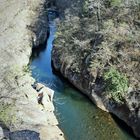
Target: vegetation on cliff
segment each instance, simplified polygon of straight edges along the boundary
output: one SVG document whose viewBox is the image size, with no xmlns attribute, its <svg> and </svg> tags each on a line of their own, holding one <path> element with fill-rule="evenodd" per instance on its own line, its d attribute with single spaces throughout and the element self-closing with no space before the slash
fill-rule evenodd
<svg viewBox="0 0 140 140">
<path fill-rule="evenodd" d="M 60 48 L 57 49 L 57 54 L 59 55 L 58 59 L 64 63 L 70 63 L 72 69 L 76 72 L 82 73 L 83 70 L 85 70 L 89 73 L 91 73 L 95 80 L 100 77 L 102 77 L 106 70 L 107 69 L 113 70 L 112 68 L 116 69 L 117 79 L 119 79 L 123 81 L 125 85 L 125 90 L 122 88 L 119 93 L 117 91 L 116 94 L 121 94 L 118 96 L 116 95 L 115 100 L 119 101 L 122 93 L 122 97 L 125 91 L 127 93 L 128 85 L 135 90 L 140 88 L 139 82 L 140 58 L 140 40 L 139 42 L 140 34 L 139 35 L 140 27 L 140 3 L 137 1 L 127 2 L 129 1 L 111 0 L 112 1 L 106 0 L 102 1 L 92 0 L 86 0 L 82 2 L 84 7 L 79 10 L 79 16 L 71 16 L 67 14 L 65 16 L 66 19 L 60 24 L 58 26 L 58 31 L 56 37 L 55 46 Z M 108 89 L 110 85 L 108 81 L 105 85 Z M 128 80 L 123 77 L 121 73 L 124 73 Z M 117 72 L 119 70 L 120 76 Z"/>
<path fill-rule="evenodd" d="M 122 74 L 118 72 L 118 71 L 113 68 L 111 68 L 106 72 L 105 72 L 104 76 L 103 76 L 105 80 L 106 84 L 106 86 L 105 91 L 108 92 L 108 93 L 110 96 L 111 97 L 116 101 L 119 102 L 123 102 L 123 98 L 125 95 L 125 94 L 128 90 L 128 81 L 126 77 Z"/>
<path fill-rule="evenodd" d="M 61 71 L 61 73 L 73 83 L 77 87 L 89 96 L 97 104 L 98 101 L 95 101 L 95 97 L 100 97 L 104 105 L 112 112 L 117 115 L 131 126 L 138 137 L 140 130 L 138 125 L 140 122 L 140 96 L 139 92 L 140 86 L 140 40 L 140 2 L 137 0 L 102 0 L 81 0 L 79 1 L 75 1 L 67 10 L 64 6 L 65 16 L 63 20 L 58 24 L 58 31 L 56 35 L 56 39 L 54 44 L 54 48 L 52 53 L 52 57 L 53 63 L 56 69 Z M 116 113 L 117 108 L 121 107 L 121 113 Z M 126 114 L 126 109 L 123 110 L 124 106 L 129 110 Z"/>
</svg>

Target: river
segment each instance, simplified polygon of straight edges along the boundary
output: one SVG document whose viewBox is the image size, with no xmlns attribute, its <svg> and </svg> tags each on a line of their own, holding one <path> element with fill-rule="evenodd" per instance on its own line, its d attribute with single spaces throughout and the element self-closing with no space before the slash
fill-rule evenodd
<svg viewBox="0 0 140 140">
<path fill-rule="evenodd" d="M 40 82 L 51 88 L 55 91 L 54 102 L 53 100 L 55 107 L 55 114 L 59 122 L 59 126 L 62 130 L 64 133 L 66 140 L 134 140 L 133 136 L 129 134 L 129 132 L 119 126 L 109 113 L 107 113 L 99 109 L 86 97 L 65 80 L 59 76 L 54 73 L 51 64 L 51 55 L 52 45 L 54 38 L 56 30 L 56 27 L 55 22 L 51 21 L 49 23 L 50 31 L 50 35 L 47 42 L 46 47 L 46 48 L 42 50 L 43 51 L 38 50 L 34 52 L 30 66 L 31 72 L 32 70 L 32 76 L 37 80 L 35 81 Z"/>
</svg>

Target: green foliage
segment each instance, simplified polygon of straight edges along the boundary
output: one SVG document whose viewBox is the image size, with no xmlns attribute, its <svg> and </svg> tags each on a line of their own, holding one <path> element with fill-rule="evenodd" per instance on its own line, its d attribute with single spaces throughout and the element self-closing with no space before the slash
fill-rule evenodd
<svg viewBox="0 0 140 140">
<path fill-rule="evenodd" d="M 31 71 L 28 65 L 24 65 L 26 66 L 23 66 L 23 69 L 24 75 L 28 73 L 29 74 L 31 74 Z"/>
<path fill-rule="evenodd" d="M 122 1 L 123 0 L 111 0 L 111 6 L 120 6 Z"/>
<path fill-rule="evenodd" d="M 106 87 L 105 89 L 107 93 L 108 91 L 108 93 L 112 99 L 120 103 L 123 101 L 124 94 L 125 94 L 128 89 L 128 79 L 123 74 L 119 73 L 116 69 L 112 68 L 111 68 L 106 72 L 104 74 L 104 79 L 106 82 Z"/>
<path fill-rule="evenodd" d="M 10 125 L 12 123 L 16 123 L 16 117 L 17 116 L 13 115 L 13 108 L 9 105 L 3 105 L 5 106 L 1 105 L 0 106 L 0 122 L 1 120 L 4 124 L 5 122 L 5 125 Z"/>
<path fill-rule="evenodd" d="M 85 0 L 83 6 L 83 14 L 86 15 L 87 14 L 89 9 L 88 10 L 89 2 L 88 0 Z"/>
</svg>

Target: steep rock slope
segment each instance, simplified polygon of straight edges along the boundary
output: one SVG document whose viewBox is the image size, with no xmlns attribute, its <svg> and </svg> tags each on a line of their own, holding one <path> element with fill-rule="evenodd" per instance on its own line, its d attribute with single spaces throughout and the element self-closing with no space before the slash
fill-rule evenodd
<svg viewBox="0 0 140 140">
<path fill-rule="evenodd" d="M 35 47 L 45 42 L 47 37 L 47 10 L 46 12 L 47 1 L 43 0 L 26 0 L 22 1 L 16 0 L 2 0 L 0 3 L 0 65 L 1 63 L 0 70 L 0 126 L 2 127 L 0 130 L 0 139 L 4 137 L 16 140 L 24 139 L 37 140 L 39 139 L 44 140 L 48 140 L 52 139 L 54 140 L 59 139 L 63 139 L 62 133 L 57 126 L 58 123 L 53 113 L 54 108 L 52 103 L 48 102 L 44 109 L 38 105 L 37 100 L 37 92 L 33 89 L 31 85 L 34 81 L 29 74 L 29 70 L 27 66 L 31 54 L 32 46 Z"/>
<path fill-rule="evenodd" d="M 94 0 L 80 0 L 73 1 L 67 0 L 57 0 L 56 4 L 60 10 L 61 15 L 63 16 L 61 21 L 58 25 L 58 30 L 52 53 L 52 61 L 54 66 L 56 70 L 60 71 L 64 77 L 65 77 L 74 85 L 84 93 L 100 108 L 106 111 L 108 111 L 114 114 L 127 123 L 133 130 L 136 136 L 140 138 L 140 39 L 140 2 L 136 0 L 132 1 L 106 0 L 102 1 Z"/>
</svg>

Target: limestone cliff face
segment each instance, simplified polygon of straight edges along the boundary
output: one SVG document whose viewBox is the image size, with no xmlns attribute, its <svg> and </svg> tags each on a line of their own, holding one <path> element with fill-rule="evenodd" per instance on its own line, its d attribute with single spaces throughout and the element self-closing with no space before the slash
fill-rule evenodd
<svg viewBox="0 0 140 140">
<path fill-rule="evenodd" d="M 27 66 L 29 59 L 31 55 L 32 47 L 36 47 L 41 44 L 45 42 L 47 38 L 47 13 L 46 8 L 48 1 L 44 0 L 26 0 L 22 1 L 18 0 L 12 0 L 8 1 L 6 0 L 2 0 L 0 3 L 0 65 L 1 63 L 0 70 L 0 125 L 3 129 L 0 129 L 0 138 L 5 137 L 12 139 L 27 139 L 36 140 L 40 139 L 42 140 L 59 139 L 63 139 L 62 133 L 58 127 L 57 128 L 58 123 L 53 113 L 53 107 L 52 103 L 47 103 L 47 107 L 43 108 L 37 104 L 37 92 L 33 89 L 31 85 L 34 81 L 29 74 L 29 70 Z"/>
<path fill-rule="evenodd" d="M 52 61 L 55 69 L 61 72 L 61 74 L 71 82 L 75 86 L 88 96 L 98 107 L 106 111 L 108 111 L 114 114 L 127 123 L 133 130 L 136 136 L 140 137 L 140 78 L 140 56 L 139 39 L 140 23 L 139 25 L 140 18 L 139 3 L 138 1 L 130 2 L 126 1 L 122 2 L 105 0 L 100 2 L 96 0 L 83 0 L 71 2 L 70 0 L 67 1 L 63 0 L 57 0 L 56 4 L 62 13 L 63 17 L 61 21 L 58 25 L 58 30 L 52 53 Z"/>
</svg>

